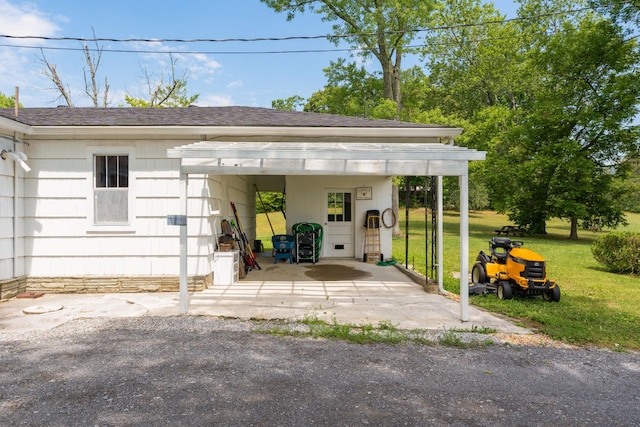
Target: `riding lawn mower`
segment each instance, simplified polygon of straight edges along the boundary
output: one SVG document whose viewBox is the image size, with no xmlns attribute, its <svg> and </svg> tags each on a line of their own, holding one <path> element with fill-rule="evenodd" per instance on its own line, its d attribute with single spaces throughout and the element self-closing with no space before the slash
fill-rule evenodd
<svg viewBox="0 0 640 427">
<path fill-rule="evenodd" d="M 546 265 L 545 260 L 542 256 L 531 250 L 522 247 L 524 242 L 503 237 L 493 237 L 489 242 L 490 255 L 481 250 L 472 269 L 472 280 L 469 286 L 469 294 L 479 294 L 496 293 L 499 299 L 511 299 L 515 293 L 521 296 L 541 296 L 545 301 L 556 302 L 560 300 L 560 289 L 556 282 L 548 279 L 546 275 Z"/>
</svg>

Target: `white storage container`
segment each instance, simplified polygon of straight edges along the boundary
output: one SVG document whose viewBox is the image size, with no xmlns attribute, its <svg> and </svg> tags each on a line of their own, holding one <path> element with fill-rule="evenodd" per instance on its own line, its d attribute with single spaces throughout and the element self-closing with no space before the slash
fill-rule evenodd
<svg viewBox="0 0 640 427">
<path fill-rule="evenodd" d="M 239 278 L 239 252 L 237 251 L 218 252 L 214 252 L 213 256 L 214 262 L 214 278 L 213 285 L 229 285 L 237 282 Z"/>
</svg>

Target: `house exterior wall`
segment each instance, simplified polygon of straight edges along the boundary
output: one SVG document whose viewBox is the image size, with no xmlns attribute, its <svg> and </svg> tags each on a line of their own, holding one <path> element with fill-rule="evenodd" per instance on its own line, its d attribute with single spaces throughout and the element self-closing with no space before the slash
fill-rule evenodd
<svg viewBox="0 0 640 427">
<path fill-rule="evenodd" d="M 24 250 L 23 203 L 24 181 L 25 172 L 10 159 L 0 160 L 0 299 L 10 298 L 26 290 L 26 279 Z M 12 142 L 0 139 L 0 151 L 22 151 L 22 147 L 17 147 Z"/>
<path fill-rule="evenodd" d="M 327 211 L 325 196 L 327 190 L 350 190 L 353 195 L 353 239 L 356 259 L 362 259 L 364 251 L 365 227 L 366 211 L 371 210 L 379 210 L 381 214 L 386 208 L 391 208 L 392 196 L 392 183 L 390 177 L 376 176 L 288 176 L 287 181 L 287 204 L 286 208 L 287 218 L 287 232 L 291 234 L 291 228 L 295 223 L 304 222 L 318 223 L 324 227 L 327 223 L 326 219 Z M 392 255 L 392 229 L 381 226 L 380 233 L 381 252 L 387 259 Z M 372 200 L 356 200 L 356 191 L 357 187 L 372 187 Z M 326 249 L 323 241 L 323 256 Z"/>
<path fill-rule="evenodd" d="M 222 234 L 220 222 L 224 220 L 235 222 L 235 218 L 230 202 L 234 203 L 248 241 L 252 244 L 255 239 L 256 233 L 256 210 L 254 190 L 255 177 L 242 175 L 211 175 L 209 181 L 209 187 L 212 196 L 210 199 L 210 213 L 211 211 L 210 223 L 212 231 L 212 235 L 218 237 Z"/>
<path fill-rule="evenodd" d="M 0 280 L 10 279 L 14 277 L 14 180 L 14 163 L 8 160 L 0 161 Z M 12 149 L 11 144 L 4 144 L 0 143 L 0 151 Z"/>
<path fill-rule="evenodd" d="M 74 140 L 32 141 L 28 154 L 32 170 L 25 179 L 23 224 L 25 232 L 25 273 L 29 278 L 30 290 L 38 289 L 67 291 L 60 283 L 69 278 L 102 276 L 104 282 L 88 286 L 83 279 L 79 291 L 91 286 L 113 289 L 114 285 L 107 278 L 132 277 L 160 278 L 173 277 L 177 287 L 179 272 L 179 226 L 167 225 L 167 215 L 180 214 L 179 197 L 180 192 L 179 160 L 166 158 L 166 149 L 177 145 L 177 141 L 136 140 L 82 141 Z M 251 177 L 198 175 L 191 174 L 188 178 L 188 277 L 200 277 L 203 283 L 209 281 L 213 268 L 216 230 L 222 217 L 233 218 L 228 200 L 234 200 L 239 210 L 252 213 L 241 219 L 249 233 L 255 234 L 255 206 L 251 190 L 254 181 Z M 93 154 L 127 154 L 129 158 L 129 224 L 121 226 L 94 225 L 94 183 Z M 6 171 L 0 169 L 2 208 L 0 221 L 7 223 L 11 220 L 8 206 L 12 199 Z M 2 277 L 11 277 L 10 235 L 1 234 Z"/>
<path fill-rule="evenodd" d="M 22 219 L 24 214 L 22 207 L 25 172 L 16 165 L 14 161 L 9 159 L 0 161 L 0 281 L 22 276 L 25 274 L 24 267 L 24 232 Z M 13 143 L 0 140 L 0 151 L 17 151 Z"/>
</svg>

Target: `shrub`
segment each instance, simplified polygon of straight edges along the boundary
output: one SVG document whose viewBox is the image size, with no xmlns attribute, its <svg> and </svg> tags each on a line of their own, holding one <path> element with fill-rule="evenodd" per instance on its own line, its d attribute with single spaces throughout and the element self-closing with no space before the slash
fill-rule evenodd
<svg viewBox="0 0 640 427">
<path fill-rule="evenodd" d="M 600 263 L 604 265 L 607 270 L 617 273 L 630 274 L 640 274 L 640 233 L 624 232 L 613 232 L 599 238 L 591 247 L 592 253 L 595 259 Z"/>
</svg>

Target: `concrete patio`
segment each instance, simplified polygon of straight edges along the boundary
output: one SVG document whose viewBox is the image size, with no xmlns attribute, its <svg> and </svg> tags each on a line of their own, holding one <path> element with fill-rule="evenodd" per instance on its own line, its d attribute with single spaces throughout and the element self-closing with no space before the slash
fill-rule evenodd
<svg viewBox="0 0 640 427">
<path fill-rule="evenodd" d="M 401 329 L 460 329 L 491 328 L 501 332 L 527 334 L 531 332 L 473 306 L 469 307 L 469 322 L 460 322 L 460 304 L 452 298 L 437 294 L 433 288 L 425 289 L 397 266 L 380 266 L 351 259 L 322 259 L 316 264 L 309 263 L 291 264 L 281 260 L 275 265 L 269 253 L 257 258 L 262 268 L 249 271 L 245 278 L 232 285 L 215 285 L 201 292 L 190 293 L 188 315 L 214 316 L 244 319 L 271 319 L 300 320 L 312 317 L 331 322 L 376 325 L 381 322 L 389 322 Z M 175 292 L 162 293 L 78 294 L 50 294 L 34 299 L 14 299 L 0 303 L 0 332 L 24 331 L 50 329 L 75 318 L 101 317 L 171 316 L 179 314 L 179 294 Z"/>
</svg>

